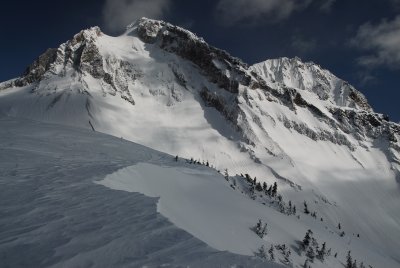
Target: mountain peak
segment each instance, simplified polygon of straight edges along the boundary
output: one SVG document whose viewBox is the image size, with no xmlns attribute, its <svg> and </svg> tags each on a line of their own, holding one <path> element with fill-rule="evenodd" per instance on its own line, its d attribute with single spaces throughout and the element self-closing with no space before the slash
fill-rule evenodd
<svg viewBox="0 0 400 268">
<path fill-rule="evenodd" d="M 321 100 L 340 107 L 351 108 L 368 111 L 372 112 L 372 109 L 364 95 L 347 82 L 337 77 L 329 71 L 323 68 L 319 65 L 312 62 L 303 62 L 299 57 L 291 58 L 283 57 L 281 58 L 271 59 L 252 65 L 251 69 L 268 81 L 272 84 L 278 84 L 286 87 L 293 88 L 314 93 Z"/>
</svg>

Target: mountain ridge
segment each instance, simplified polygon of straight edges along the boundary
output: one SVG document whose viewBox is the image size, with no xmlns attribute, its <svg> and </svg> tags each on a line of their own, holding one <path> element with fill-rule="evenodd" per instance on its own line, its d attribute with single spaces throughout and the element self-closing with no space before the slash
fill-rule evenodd
<svg viewBox="0 0 400 268">
<path fill-rule="evenodd" d="M 142 19 L 128 27 L 127 32 L 119 37 L 107 36 L 97 27 L 82 31 L 56 49 L 49 49 L 33 63 L 21 77 L 0 84 L 0 113 L 13 116 L 86 128 L 124 138 L 170 154 L 209 162 L 220 171 L 227 168 L 230 174 L 248 174 L 270 184 L 276 181 L 285 200 L 307 201 L 324 219 L 324 223 L 333 228 L 339 220 L 352 232 L 359 232 L 391 256 L 398 257 L 394 247 L 400 239 L 394 222 L 399 222 L 399 203 L 395 190 L 400 180 L 400 126 L 390 121 L 386 116 L 373 112 L 363 95 L 347 83 L 315 64 L 303 63 L 296 59 L 269 60 L 250 66 L 222 51 L 209 45 L 202 39 L 184 29 L 162 21 Z M 365 207 L 378 212 L 370 216 Z M 356 193 L 360 196 L 356 200 L 351 193 Z M 366 225 L 359 224 L 361 220 L 370 223 Z M 359 219 L 353 219 L 352 214 L 358 215 Z M 376 201 L 370 198 L 373 191 Z"/>
</svg>

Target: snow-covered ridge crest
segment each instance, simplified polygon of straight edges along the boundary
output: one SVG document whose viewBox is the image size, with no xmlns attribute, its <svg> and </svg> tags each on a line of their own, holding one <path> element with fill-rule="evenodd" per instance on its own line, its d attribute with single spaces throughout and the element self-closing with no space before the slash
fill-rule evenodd
<svg viewBox="0 0 400 268">
<path fill-rule="evenodd" d="M 342 107 L 347 107 L 356 109 L 360 109 L 372 112 L 372 109 L 368 103 L 364 95 L 354 88 L 349 83 L 338 78 L 329 71 L 324 69 L 320 66 L 312 62 L 302 62 L 299 57 L 291 58 L 282 57 L 284 58 L 271 59 L 255 64 L 249 68 L 272 83 L 278 83 L 287 87 L 295 88 L 308 91 L 317 95 L 320 100 Z"/>
</svg>

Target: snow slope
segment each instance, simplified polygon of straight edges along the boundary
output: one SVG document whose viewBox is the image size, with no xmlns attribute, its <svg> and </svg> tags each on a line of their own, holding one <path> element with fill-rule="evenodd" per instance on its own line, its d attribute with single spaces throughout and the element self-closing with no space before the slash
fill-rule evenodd
<svg viewBox="0 0 400 268">
<path fill-rule="evenodd" d="M 231 175 L 246 173 L 270 185 L 276 181 L 285 205 L 290 199 L 297 207 L 303 223 L 293 234 L 290 226 L 286 226 L 287 238 L 274 238 L 272 242 L 292 244 L 296 236 L 299 241 L 308 227 L 325 231 L 314 231 L 321 236 L 328 236 L 333 232 L 338 240 L 329 239 L 343 254 L 350 249 L 356 257 L 379 267 L 384 261 L 387 267 L 396 267 L 400 258 L 398 249 L 400 238 L 400 208 L 398 184 L 400 180 L 400 126 L 389 121 L 386 116 L 374 113 L 364 96 L 350 85 L 313 63 L 303 63 L 298 59 L 276 59 L 249 66 L 223 51 L 210 46 L 202 39 L 186 30 L 161 21 L 142 19 L 128 27 L 126 33 L 117 37 L 107 36 L 97 27 L 82 31 L 56 49 L 49 49 L 32 64 L 21 77 L 0 84 L 0 112 L 7 115 L 95 130 L 136 142 L 161 151 L 202 161 L 208 161 L 219 170 L 227 168 Z M 229 243 L 226 248 L 209 238 L 210 234 L 194 226 L 175 219 L 167 210 L 166 216 L 178 226 L 219 249 L 248 255 L 250 249 Z M 138 185 L 131 186 L 122 174 L 105 181 L 112 188 L 118 187 L 114 184 L 121 179 L 123 190 L 135 190 Z M 304 199 L 324 222 L 316 223 L 314 219 L 301 213 Z M 175 193 L 158 191 L 150 192 L 140 188 L 146 195 L 161 195 L 161 200 Z M 143 170 L 148 174 L 149 170 L 139 164 L 133 171 L 127 168 L 126 174 Z M 342 239 L 336 226 L 340 221 L 346 234 Z M 353 234 L 360 234 L 360 239 L 354 239 Z M 279 219 L 277 226 L 287 218 Z M 174 185 L 180 181 L 171 180 Z"/>
<path fill-rule="evenodd" d="M 134 165 L 174 169 L 181 174 L 181 179 L 185 180 L 185 174 L 189 172 L 197 174 L 197 180 L 210 179 L 210 171 L 203 168 L 191 167 L 181 163 L 175 165 L 173 157 L 121 139 L 85 130 L 6 117 L 0 117 L 0 261 L 1 267 L 185 267 L 231 267 L 235 266 L 248 267 L 281 267 L 272 263 L 264 262 L 256 258 L 216 250 L 173 224 L 157 212 L 158 196 L 148 197 L 138 193 L 126 193 L 109 189 L 95 182 L 122 168 Z M 154 175 L 153 170 L 139 170 L 145 178 Z M 208 194 L 215 198 L 217 190 L 225 186 L 217 184 L 215 191 Z M 165 178 L 167 174 L 158 178 L 161 184 Z"/>
</svg>

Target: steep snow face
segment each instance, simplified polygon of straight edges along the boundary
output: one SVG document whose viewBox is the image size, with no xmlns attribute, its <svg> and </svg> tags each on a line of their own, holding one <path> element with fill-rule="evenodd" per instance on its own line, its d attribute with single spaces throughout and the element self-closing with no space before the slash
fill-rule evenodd
<svg viewBox="0 0 400 268">
<path fill-rule="evenodd" d="M 372 111 L 372 109 L 363 95 L 353 87 L 346 82 L 338 78 L 328 71 L 323 69 L 318 65 L 311 62 L 304 63 L 298 58 L 293 58 L 291 59 L 283 57 L 284 58 L 273 59 L 258 63 L 249 68 L 273 84 L 278 83 L 282 86 L 304 90 L 315 93 L 319 99 L 338 106 L 358 109 L 362 109 L 368 111 Z"/>
<path fill-rule="evenodd" d="M 172 154 L 209 162 L 220 170 L 228 168 L 229 174 L 246 173 L 270 184 L 276 181 L 285 201 L 292 200 L 299 208 L 305 199 L 324 220 L 331 230 L 341 221 L 347 233 L 359 233 L 368 241 L 394 259 L 400 259 L 398 251 L 400 212 L 398 188 L 400 161 L 400 126 L 389 121 L 387 117 L 374 113 L 362 95 L 349 85 L 314 64 L 287 59 L 273 60 L 249 67 L 244 63 L 225 52 L 209 45 L 202 39 L 186 30 L 161 21 L 142 19 L 128 27 L 126 33 L 118 37 L 107 36 L 96 27 L 80 32 L 57 49 L 49 50 L 30 66 L 23 76 L 0 84 L 0 113 L 18 117 L 22 117 L 91 129 L 127 139 Z M 350 243 L 349 250 L 357 243 L 343 239 Z"/>
</svg>

